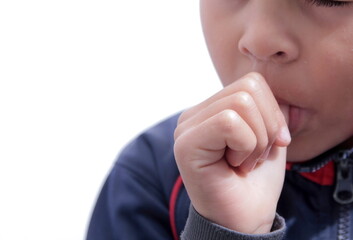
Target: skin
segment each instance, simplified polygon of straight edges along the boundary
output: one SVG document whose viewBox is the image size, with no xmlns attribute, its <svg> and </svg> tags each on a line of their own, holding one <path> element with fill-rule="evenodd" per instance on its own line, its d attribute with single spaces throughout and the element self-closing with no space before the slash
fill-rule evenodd
<svg viewBox="0 0 353 240">
<path fill-rule="evenodd" d="M 329 6 L 305 0 L 200 0 L 202 25 L 209 52 L 220 79 L 224 86 L 222 90 L 203 102 L 185 111 L 180 117 L 175 134 L 175 156 L 180 172 L 194 208 L 204 217 L 227 228 L 246 233 L 265 233 L 270 231 L 283 184 L 286 161 L 296 162 L 309 160 L 335 146 L 352 147 L 353 121 L 353 1 L 345 1 L 349 4 L 342 6 Z M 325 1 L 331 4 L 338 4 L 333 1 Z"/>
</svg>

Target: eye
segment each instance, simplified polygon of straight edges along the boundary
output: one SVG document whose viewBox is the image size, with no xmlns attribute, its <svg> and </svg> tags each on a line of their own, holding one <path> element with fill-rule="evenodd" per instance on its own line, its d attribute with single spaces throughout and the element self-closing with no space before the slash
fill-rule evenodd
<svg viewBox="0 0 353 240">
<path fill-rule="evenodd" d="M 351 1 L 340 1 L 324 0 L 307 0 L 308 3 L 318 6 L 327 7 L 339 7 L 351 4 L 353 2 Z"/>
</svg>

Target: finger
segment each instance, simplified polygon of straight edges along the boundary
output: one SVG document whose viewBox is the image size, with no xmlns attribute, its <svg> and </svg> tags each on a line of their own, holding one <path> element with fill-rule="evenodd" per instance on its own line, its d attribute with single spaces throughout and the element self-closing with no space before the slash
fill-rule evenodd
<svg viewBox="0 0 353 240">
<path fill-rule="evenodd" d="M 253 169 L 254 169 L 257 164 L 260 164 L 269 158 L 272 148 L 277 149 L 278 149 L 278 147 L 287 147 L 290 142 L 290 134 L 287 126 L 289 119 L 289 107 L 290 106 L 281 104 L 282 105 L 279 105 L 281 112 L 281 117 L 285 123 L 285 124 L 281 130 L 279 138 L 276 139 L 275 143 L 273 144 L 277 146 L 277 147 L 269 146 L 258 160 L 257 162 L 255 161 L 244 161 L 240 168 L 243 172 L 249 172 Z"/>
<path fill-rule="evenodd" d="M 253 152 L 257 144 L 256 137 L 249 125 L 234 111 L 230 110 L 226 110 L 219 113 L 185 132 L 178 137 L 175 142 L 175 151 L 178 164 L 185 165 L 185 169 L 190 168 L 194 169 L 196 168 L 201 169 L 209 166 L 214 165 L 222 160 L 223 162 L 228 161 L 229 164 L 233 166 L 239 166 L 245 158 Z M 224 159 L 224 155 L 227 148 L 242 154 L 235 155 L 230 159 Z"/>
<path fill-rule="evenodd" d="M 178 127 L 176 131 L 178 132 L 182 132 L 189 128 L 198 124 L 215 115 L 224 110 L 229 109 L 237 112 L 244 121 L 248 124 L 255 134 L 257 139 L 257 147 L 254 154 L 254 157 L 259 157 L 263 153 L 266 148 L 268 144 L 268 139 L 266 127 L 259 110 L 256 104 L 251 95 L 246 92 L 238 92 L 236 93 L 221 99 L 211 104 L 207 107 L 199 112 L 194 116 L 187 120 L 181 123 Z M 181 133 L 176 133 L 177 135 Z"/>
<path fill-rule="evenodd" d="M 278 136 L 274 144 L 281 147 L 285 147 L 288 146 L 291 140 L 291 138 L 290 133 L 288 128 L 289 116 L 289 111 L 290 107 L 287 105 L 281 105 L 283 104 L 279 105 L 281 111 L 278 113 L 281 120 L 281 128 Z"/>
<path fill-rule="evenodd" d="M 237 92 L 246 92 L 250 94 L 256 103 L 259 109 L 267 130 L 267 134 L 269 141 L 269 145 L 272 145 L 276 140 L 276 138 L 279 138 L 278 144 L 283 144 L 289 141 L 287 140 L 280 139 L 281 135 L 280 134 L 281 130 L 286 128 L 286 125 L 283 116 L 276 100 L 271 90 L 265 80 L 260 74 L 254 73 L 250 73 L 226 87 L 221 91 L 216 94 L 202 103 L 184 113 L 180 120 L 180 124 L 185 121 L 204 109 L 209 105 L 218 100 Z"/>
<path fill-rule="evenodd" d="M 279 105 L 281 111 L 279 117 L 284 124 L 282 124 L 282 126 L 280 130 L 279 135 L 276 139 L 273 145 L 272 144 L 270 144 L 260 157 L 256 160 L 250 158 L 254 157 L 252 156 L 249 157 L 250 160 L 247 160 L 243 162 L 241 166 L 239 166 L 241 171 L 245 172 L 249 172 L 254 169 L 257 164 L 261 164 L 263 162 L 268 159 L 269 155 L 270 154 L 274 144 L 275 145 L 279 147 L 287 147 L 290 142 L 290 134 L 288 129 L 287 124 L 289 120 L 289 106 L 287 105 Z"/>
<path fill-rule="evenodd" d="M 196 114 L 214 102 L 225 97 L 233 94 L 238 91 L 241 91 L 241 88 L 235 84 L 236 80 L 234 83 L 229 85 L 224 88 L 209 98 L 195 106 L 187 110 L 182 113 L 178 120 L 178 124 L 182 123 L 183 122 Z M 240 79 L 249 77 L 246 74 L 244 77 L 240 78 Z"/>
<path fill-rule="evenodd" d="M 258 90 L 258 84 L 266 86 L 265 85 L 269 88 L 264 80 L 264 78 L 258 73 L 253 72 L 253 73 L 246 74 L 246 75 L 235 81 L 231 84 L 223 88 L 223 89 L 204 101 L 194 107 L 191 108 L 184 112 L 180 118 L 179 119 L 179 123 L 181 123 L 186 120 L 193 116 L 198 112 L 205 108 L 214 102 L 225 97 L 233 94 L 240 91 L 244 91 L 250 93 Z"/>
</svg>

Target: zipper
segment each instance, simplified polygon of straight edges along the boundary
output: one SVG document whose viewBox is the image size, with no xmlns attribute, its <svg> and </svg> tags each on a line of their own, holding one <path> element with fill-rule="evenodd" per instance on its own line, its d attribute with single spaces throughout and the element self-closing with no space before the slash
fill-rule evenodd
<svg viewBox="0 0 353 240">
<path fill-rule="evenodd" d="M 337 240 L 350 240 L 350 227 L 351 223 L 350 216 L 350 210 L 352 205 L 353 199 L 353 158 L 352 149 L 350 150 L 342 151 L 338 153 L 338 157 L 334 160 L 336 165 L 336 183 L 334 192 L 333 197 L 335 201 L 339 204 L 339 214 L 338 225 Z"/>
<path fill-rule="evenodd" d="M 299 172 L 314 172 L 318 170 L 333 160 L 335 162 L 336 176 L 336 180 L 334 189 L 333 198 L 335 202 L 339 204 L 338 223 L 337 230 L 337 240 L 350 240 L 350 230 L 351 224 L 350 211 L 353 205 L 353 149 L 339 151 L 334 148 L 317 157 L 310 161 L 305 163 L 297 164 L 293 165 L 292 170 Z"/>
<path fill-rule="evenodd" d="M 347 150 L 349 151 L 343 151 L 338 153 L 338 158 L 335 159 L 336 167 L 336 184 L 333 197 L 336 202 L 342 205 L 343 204 L 349 204 L 353 202 L 353 158 L 351 150 Z"/>
<path fill-rule="evenodd" d="M 339 206 L 339 214 L 337 230 L 337 240 L 349 240 L 350 238 L 350 214 L 351 204 L 345 204 Z"/>
</svg>

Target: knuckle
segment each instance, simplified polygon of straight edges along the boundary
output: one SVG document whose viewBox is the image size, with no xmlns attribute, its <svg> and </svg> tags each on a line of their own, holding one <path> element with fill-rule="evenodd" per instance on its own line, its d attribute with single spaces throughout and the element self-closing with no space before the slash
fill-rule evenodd
<svg viewBox="0 0 353 240">
<path fill-rule="evenodd" d="M 180 139 L 176 139 L 174 143 L 174 152 L 176 155 L 181 152 L 182 149 L 184 149 L 183 146 L 183 141 L 180 141 Z"/>
<path fill-rule="evenodd" d="M 238 123 L 240 120 L 240 116 L 235 111 L 226 109 L 228 110 L 226 110 L 222 111 L 219 115 L 218 120 L 217 118 L 218 124 L 219 127 L 220 125 L 221 131 L 222 131 L 226 133 L 232 132 L 234 128 L 234 124 Z"/>
<path fill-rule="evenodd" d="M 187 126 L 187 121 L 190 117 L 190 110 L 185 110 L 187 111 L 182 112 L 179 117 L 177 121 L 177 126 L 174 131 L 174 140 L 178 138 L 185 130 Z"/>
<path fill-rule="evenodd" d="M 185 121 L 188 117 L 188 110 L 187 110 L 183 112 L 182 112 L 179 117 L 177 123 L 178 125 Z"/>
<path fill-rule="evenodd" d="M 244 91 L 240 91 L 242 92 L 238 92 L 234 97 L 233 106 L 234 109 L 240 108 L 242 110 L 247 110 L 252 108 L 255 107 L 253 98 L 252 97 L 250 94 Z"/>
<path fill-rule="evenodd" d="M 246 83 L 248 91 L 255 93 L 259 91 L 263 88 L 263 83 L 265 80 L 262 75 L 258 74 L 260 73 L 253 72 L 247 75 L 247 79 Z"/>
<path fill-rule="evenodd" d="M 179 125 L 174 131 L 174 140 L 177 140 L 178 138 L 181 134 L 181 129 Z"/>
<path fill-rule="evenodd" d="M 174 141 L 174 144 L 173 149 L 175 157 L 178 163 L 179 162 L 180 162 L 187 158 L 188 152 L 190 152 L 190 146 L 188 138 L 183 135 L 182 135 Z"/>
<path fill-rule="evenodd" d="M 248 77 L 257 81 L 262 81 L 266 80 L 264 78 L 260 73 L 256 72 L 249 72 L 251 73 L 247 74 Z"/>
</svg>

